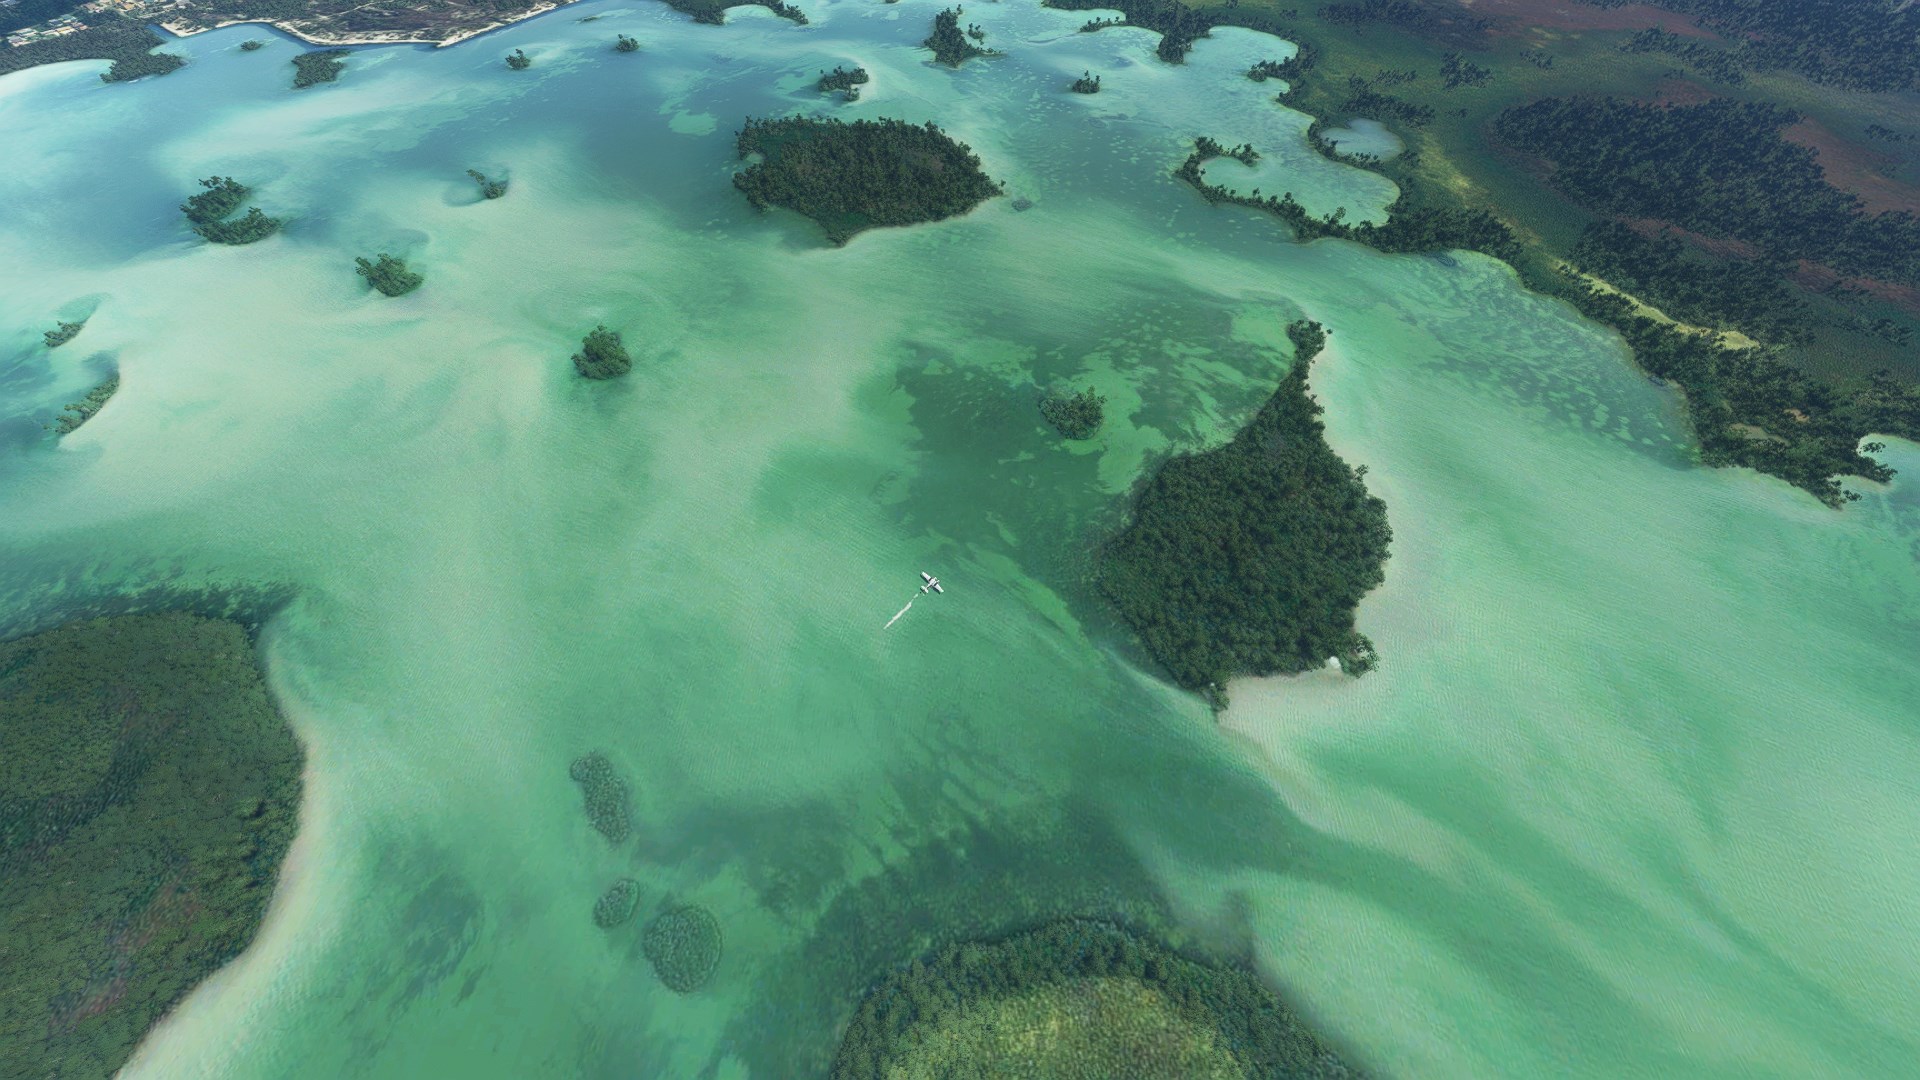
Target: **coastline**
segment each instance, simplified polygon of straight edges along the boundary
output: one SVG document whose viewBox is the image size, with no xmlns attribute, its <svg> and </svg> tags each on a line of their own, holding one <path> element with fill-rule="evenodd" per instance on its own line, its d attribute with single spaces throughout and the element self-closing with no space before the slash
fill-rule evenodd
<svg viewBox="0 0 1920 1080">
<path fill-rule="evenodd" d="M 283 21 L 238 19 L 222 21 L 210 26 L 162 21 L 155 23 L 175 37 L 183 38 L 236 25 L 258 25 L 267 26 L 311 45 L 328 47 L 413 44 L 430 45 L 439 48 L 449 47 L 493 31 L 546 14 L 574 2 L 574 0 L 545 0 L 540 4 L 514 16 L 479 27 L 460 31 L 444 39 L 409 36 L 410 31 L 397 31 L 356 35 L 329 35 L 310 32 Z"/>
</svg>

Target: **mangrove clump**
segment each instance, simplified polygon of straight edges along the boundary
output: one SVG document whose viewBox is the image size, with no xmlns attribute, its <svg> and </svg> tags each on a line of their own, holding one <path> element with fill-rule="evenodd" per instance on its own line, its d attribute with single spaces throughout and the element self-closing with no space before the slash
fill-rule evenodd
<svg viewBox="0 0 1920 1080">
<path fill-rule="evenodd" d="M 693 992 L 706 983 L 717 967 L 722 954 L 722 938 L 720 925 L 714 915 L 703 907 L 688 905 L 668 909 L 650 921 L 644 930 L 642 944 L 643 952 L 660 981 L 671 990 L 684 994 Z"/>
<path fill-rule="evenodd" d="M 831 1080 L 890 1080 L 897 1077 L 1045 1077 L 1051 1080 L 1245 1080 L 1249 1078 L 1357 1078 L 1362 1076 L 1247 969 L 1188 957 L 1150 938 L 1106 922 L 1068 918 L 1005 939 L 950 944 L 885 978 L 867 994 L 846 1028 L 831 1070 Z"/>
<path fill-rule="evenodd" d="M 248 52 L 256 51 L 264 47 L 265 42 L 255 39 L 249 39 L 240 43 L 239 50 Z"/>
<path fill-rule="evenodd" d="M 859 86 L 871 81 L 869 74 L 864 68 L 856 66 L 850 70 L 837 66 L 830 72 L 822 72 L 816 88 L 822 93 L 841 92 L 845 100 L 850 102 L 859 99 Z"/>
<path fill-rule="evenodd" d="M 266 215 L 256 207 L 249 208 L 249 212 L 236 222 L 223 220 L 240 207 L 251 190 L 230 177 L 214 176 L 200 180 L 203 191 L 190 197 L 180 208 L 197 234 L 211 242 L 232 245 L 240 245 L 255 242 L 276 232 L 282 222 Z"/>
<path fill-rule="evenodd" d="M 964 213 L 1001 191 L 1001 186 L 986 175 L 968 146 L 954 141 L 931 122 L 918 126 L 894 119 L 843 121 L 793 117 L 771 120 L 749 119 L 737 138 L 740 156 L 760 155 L 762 159 L 734 176 L 734 183 L 757 209 L 779 206 L 795 210 L 820 224 L 832 242 L 842 244 L 864 229 L 936 221 Z"/>
<path fill-rule="evenodd" d="M 628 784 L 603 753 L 593 752 L 573 761 L 569 770 L 570 777 L 581 786 L 585 812 L 590 824 L 612 844 L 622 843 L 630 833 Z"/>
<path fill-rule="evenodd" d="M 53 427 L 58 435 L 68 434 L 77 429 L 100 411 L 117 390 L 119 385 L 119 375 L 115 374 L 91 390 L 81 400 L 65 405 L 61 414 L 55 420 Z"/>
<path fill-rule="evenodd" d="M 150 1028 L 197 984 L 248 946 L 264 914 L 295 830 L 303 751 L 269 697 L 245 629 L 233 622 L 174 613 L 106 618 L 71 624 L 0 644 L 0 950 L 7 976 L 0 1007 L 0 1077 L 77 1078 L 114 1076 Z"/>
<path fill-rule="evenodd" d="M 350 53 L 344 49 L 324 49 L 304 52 L 294 57 L 291 62 L 297 68 L 293 85 L 295 89 L 305 88 L 322 83 L 333 82 L 346 67 L 342 59 Z"/>
<path fill-rule="evenodd" d="M 70 322 L 62 320 L 57 323 L 56 329 L 43 332 L 43 337 L 46 347 L 50 349 L 59 347 L 70 341 L 79 334 L 84 327 L 86 321 Z"/>
<path fill-rule="evenodd" d="M 995 55 L 994 50 L 981 47 L 975 43 L 984 40 L 984 31 L 975 24 L 963 32 L 958 21 L 963 9 L 955 7 L 941 11 L 936 15 L 932 32 L 921 44 L 932 51 L 937 62 L 956 68 L 970 58 Z"/>
<path fill-rule="evenodd" d="M 505 63 L 511 70 L 525 70 L 531 66 L 532 60 L 521 49 L 516 49 L 505 57 Z"/>
<path fill-rule="evenodd" d="M 625 923 L 631 919 L 636 910 L 639 898 L 639 884 L 631 878 L 622 878 L 613 883 L 596 901 L 593 912 L 593 918 L 596 925 L 604 929 L 611 929 Z"/>
<path fill-rule="evenodd" d="M 507 182 L 490 178 L 476 170 L 470 168 L 466 174 L 476 182 L 484 198 L 488 200 L 498 199 L 506 193 Z"/>
<path fill-rule="evenodd" d="M 614 51 L 618 53 L 631 53 L 639 50 L 640 45 L 637 39 L 620 33 L 615 40 Z"/>
<path fill-rule="evenodd" d="M 1044 419 L 1066 438 L 1076 440 L 1091 439 L 1103 422 L 1105 398 L 1097 393 L 1091 386 L 1076 394 L 1056 391 L 1046 394 L 1039 400 L 1039 409 Z"/>
<path fill-rule="evenodd" d="M 589 379 L 601 380 L 614 378 L 626 374 L 633 364 L 618 331 L 610 331 L 602 324 L 589 333 L 583 341 L 582 351 L 573 355 L 572 360 L 579 374 Z"/>
<path fill-rule="evenodd" d="M 356 258 L 357 273 L 367 280 L 371 286 L 388 297 L 398 297 L 414 290 L 425 281 L 423 275 L 408 270 L 405 262 L 386 253 L 378 253 L 376 262 L 371 262 L 363 257 Z"/>
<path fill-rule="evenodd" d="M 1070 84 L 1070 90 L 1075 93 L 1091 95 L 1099 92 L 1101 85 L 1100 76 L 1093 75 L 1089 72 L 1083 71 L 1083 75 Z"/>
<path fill-rule="evenodd" d="M 1320 667 L 1336 656 L 1347 674 L 1359 676 L 1375 664 L 1372 643 L 1355 629 L 1355 610 L 1362 596 L 1382 582 L 1391 536 L 1384 503 L 1365 489 L 1364 470 L 1350 467 L 1325 442 L 1318 404 L 1307 389 L 1308 370 L 1326 337 L 1319 324 L 1300 320 L 1286 329 L 1295 346 L 1294 366 L 1250 424 L 1223 447 L 1171 458 L 1139 493 L 1130 523 L 1099 554 L 1098 588 L 1176 683 L 1224 706 L 1226 682 L 1236 676 L 1298 673 Z"/>
</svg>

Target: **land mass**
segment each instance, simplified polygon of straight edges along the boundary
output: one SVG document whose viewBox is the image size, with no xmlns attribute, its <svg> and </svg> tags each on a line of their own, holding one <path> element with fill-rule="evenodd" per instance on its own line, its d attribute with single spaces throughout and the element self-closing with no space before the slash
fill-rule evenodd
<svg viewBox="0 0 1920 1080">
<path fill-rule="evenodd" d="M 99 618 L 0 643 L 0 968 L 9 973 L 0 995 L 0 1076 L 92 1079 L 115 1074 L 150 1028 L 199 982 L 245 949 L 259 927 L 295 829 L 304 755 L 269 697 L 245 629 L 236 623 L 181 614 Z"/>
<path fill-rule="evenodd" d="M 757 209 L 778 206 L 794 210 L 816 221 L 837 246 L 865 229 L 936 221 L 963 214 L 1003 189 L 982 171 L 980 161 L 965 144 L 955 142 L 931 122 L 918 126 L 895 119 L 845 121 L 790 118 L 768 120 L 749 118 L 736 138 L 740 157 L 760 157 L 734 177 L 734 183 Z"/>
</svg>

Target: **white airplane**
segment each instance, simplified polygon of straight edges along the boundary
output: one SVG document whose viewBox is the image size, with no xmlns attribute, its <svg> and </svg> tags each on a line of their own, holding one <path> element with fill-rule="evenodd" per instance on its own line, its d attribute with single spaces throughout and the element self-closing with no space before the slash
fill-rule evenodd
<svg viewBox="0 0 1920 1080">
<path fill-rule="evenodd" d="M 944 592 L 941 582 L 935 577 L 923 571 L 919 574 L 923 579 L 924 583 L 920 590 L 921 594 L 926 594 L 929 590 L 940 593 Z"/>
</svg>

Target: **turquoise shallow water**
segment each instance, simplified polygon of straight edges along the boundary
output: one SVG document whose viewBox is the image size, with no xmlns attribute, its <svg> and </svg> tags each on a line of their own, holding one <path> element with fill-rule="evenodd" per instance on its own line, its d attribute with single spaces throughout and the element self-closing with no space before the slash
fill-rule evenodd
<svg viewBox="0 0 1920 1080">
<path fill-rule="evenodd" d="M 1913 816 L 1920 692 L 1920 450 L 1888 450 L 1903 477 L 1840 514 L 1753 474 L 1692 468 L 1674 401 L 1631 371 L 1617 342 L 1482 258 L 1386 257 L 1340 242 L 1293 246 L 1269 219 L 1205 205 L 1168 175 L 1198 133 L 1262 150 L 1255 186 L 1376 215 L 1392 185 L 1313 155 L 1300 117 L 1238 74 L 1286 44 L 1224 32 L 1170 69 L 1142 31 L 1072 32 L 1086 17 L 1006 2 L 968 9 L 1007 56 L 948 72 L 916 50 L 937 4 L 811 4 L 804 29 L 747 8 L 708 28 L 653 5 L 583 4 L 450 50 L 357 49 L 340 84 L 291 93 L 288 41 L 243 55 L 240 26 L 175 43 L 195 62 L 168 78 L 109 88 L 83 63 L 0 79 L 0 623 L 20 629 L 143 591 L 292 590 L 263 636 L 271 680 L 311 751 L 310 800 L 275 910 L 254 949 L 187 1000 L 128 1070 L 132 1076 L 792 1076 L 817 1074 L 860 988 L 932 940 L 1071 911 L 1136 914 L 1200 944 L 1250 946 L 1273 978 L 1381 1072 L 1411 1076 L 1911 1074 L 1920 1015 Z M 1360 612 L 1384 664 L 1361 682 L 1319 676 L 1241 685 L 1222 723 L 1154 677 L 1085 591 L 1086 556 L 1156 455 L 1221 439 L 1249 416 L 1285 369 L 1284 321 L 1304 312 L 1335 332 L 1314 376 L 1333 441 L 1388 501 L 1397 539 L 1387 583 Z M 730 187 L 732 130 L 742 116 L 792 111 L 934 119 L 975 148 L 1010 193 L 961 220 L 824 246 L 804 220 L 752 212 Z M 711 907 L 727 935 L 715 981 L 688 998 L 664 991 L 639 955 L 637 925 L 609 935 L 588 914 L 617 876 L 642 882 L 642 915 L 671 900 Z M 240 250 L 192 242 L 174 206 L 213 172 L 248 180 L 285 234 Z M 566 765 L 598 748 L 634 782 L 635 837 L 615 849 L 588 828 Z M 1063 449 L 1033 412 L 1036 387 L 1071 378 L 1109 396 L 1108 430 Z M 623 329 L 638 365 L 620 384 L 583 384 L 565 358 L 597 321 Z M 350 260 L 382 249 L 406 255 L 428 284 L 399 301 L 366 294 Z M 56 446 L 36 426 L 114 367 L 123 389 L 94 421 Z M 855 106 L 812 93 L 817 71 L 853 61 L 875 75 Z M 54 316 L 93 313 L 83 336 L 53 354 L 31 347 Z M 950 585 L 882 634 L 926 567 Z M 506 199 L 478 203 L 466 167 L 510 178 Z M 1082 69 L 1104 76 L 1099 96 L 1064 92 Z"/>
</svg>

